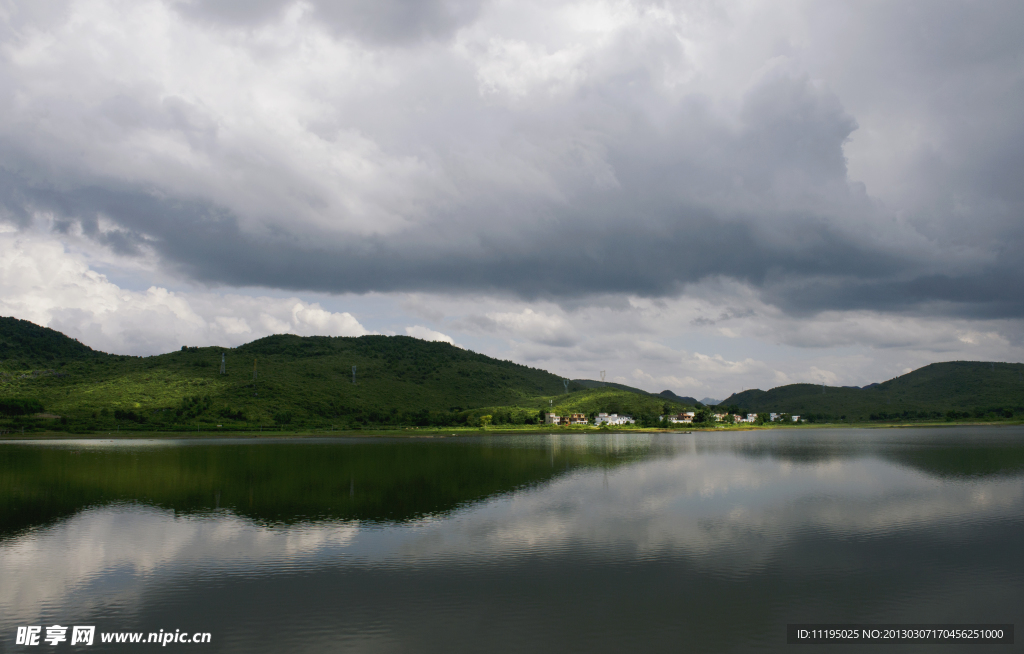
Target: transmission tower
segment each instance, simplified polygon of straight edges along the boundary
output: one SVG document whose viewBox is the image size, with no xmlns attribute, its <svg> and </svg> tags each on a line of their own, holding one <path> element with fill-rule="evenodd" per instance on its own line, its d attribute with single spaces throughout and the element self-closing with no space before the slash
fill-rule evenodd
<svg viewBox="0 0 1024 654">
<path fill-rule="evenodd" d="M 258 403 L 257 380 L 257 358 L 254 358 L 253 375 L 253 394 L 256 417 L 260 424 L 260 432 L 262 432 L 262 422 L 259 410 Z"/>
<path fill-rule="evenodd" d="M 565 392 L 567 395 L 568 391 L 568 387 L 569 383 L 570 380 L 566 378 L 567 379 L 563 379 L 563 384 L 565 388 Z"/>
<path fill-rule="evenodd" d="M 352 383 L 356 385 L 356 372 L 357 366 L 353 364 L 352 369 Z"/>
<path fill-rule="evenodd" d="M 605 385 L 606 371 L 602 370 L 601 372 L 600 370 L 600 374 L 602 385 L 603 386 Z"/>
<path fill-rule="evenodd" d="M 226 364 L 225 353 L 222 352 L 222 360 L 220 366 L 220 374 L 225 376 L 226 372 Z"/>
</svg>

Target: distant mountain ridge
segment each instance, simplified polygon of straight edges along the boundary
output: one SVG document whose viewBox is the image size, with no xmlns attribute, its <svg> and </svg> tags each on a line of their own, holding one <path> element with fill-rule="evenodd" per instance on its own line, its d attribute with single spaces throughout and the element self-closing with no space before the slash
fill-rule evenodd
<svg viewBox="0 0 1024 654">
<path fill-rule="evenodd" d="M 688 396 L 680 396 L 669 390 L 663 390 L 658 396 L 674 401 L 693 406 L 698 406 L 702 404 L 700 401 Z"/>
<path fill-rule="evenodd" d="M 180 425 L 241 428 L 247 425 L 310 425 L 357 428 L 373 425 L 476 425 L 486 418 L 493 424 L 529 424 L 542 419 L 541 411 L 588 414 L 603 411 L 643 416 L 649 426 L 658 425 L 657 416 L 706 404 L 668 390 L 655 394 L 617 383 L 575 379 L 566 386 L 563 378 L 546 371 L 500 360 L 438 342 L 428 342 L 406 336 L 302 337 L 286 334 L 265 337 L 235 348 L 191 347 L 147 358 L 100 353 L 54 330 L 22 320 L 0 317 L 0 399 L 7 401 L 0 413 L 16 422 L 40 404 L 48 415 L 59 416 L 68 429 L 107 430 L 119 425 L 171 428 Z M 794 384 L 765 391 L 754 389 L 735 394 L 718 404 L 749 412 L 792 413 L 825 420 L 920 419 L 1024 415 L 1024 364 L 985 362 L 947 362 L 933 364 L 890 380 L 860 388 Z M 226 375 L 218 372 L 222 355 L 227 357 Z"/>
<path fill-rule="evenodd" d="M 597 388 L 606 387 L 615 388 L 633 393 L 663 398 L 670 401 L 692 406 L 700 404 L 696 399 L 686 396 L 680 396 L 669 390 L 665 390 L 659 393 L 652 393 L 644 390 L 613 382 L 603 382 L 591 380 L 580 379 L 576 379 L 571 381 L 579 385 L 584 388 Z"/>
<path fill-rule="evenodd" d="M 794 414 L 816 414 L 851 420 L 883 419 L 895 417 L 919 418 L 944 416 L 952 412 L 960 417 L 997 411 L 1024 411 L 1024 364 L 1013 363 L 956 361 L 931 364 L 890 380 L 861 387 L 832 387 L 810 384 L 792 384 L 767 390 L 753 389 L 734 394 L 722 402 L 752 412 L 782 412 Z"/>
</svg>

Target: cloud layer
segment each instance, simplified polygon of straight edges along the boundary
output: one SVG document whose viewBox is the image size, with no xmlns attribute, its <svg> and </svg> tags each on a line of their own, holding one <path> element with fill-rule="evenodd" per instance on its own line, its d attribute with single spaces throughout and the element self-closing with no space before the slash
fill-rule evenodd
<svg viewBox="0 0 1024 654">
<path fill-rule="evenodd" d="M 647 383 L 691 383 L 710 362 L 769 361 L 772 347 L 829 348 L 833 362 L 876 348 L 902 348 L 902 362 L 925 363 L 958 350 L 947 343 L 990 343 L 994 359 L 1019 357 L 1024 267 L 1019 252 L 1024 234 L 1024 127 L 1017 114 L 1024 101 L 1020 3 L 907 2 L 669 3 L 650 0 L 577 2 L 464 0 L 326 2 L 321 0 L 53 0 L 43 3 L 0 3 L 0 221 L 21 233 L 117 258 L 182 302 L 182 288 L 265 289 L 292 294 L 383 294 L 399 305 L 427 297 L 448 308 L 430 322 L 413 317 L 388 329 L 461 342 L 469 335 L 492 338 L 488 352 L 549 348 L 551 361 L 567 370 L 586 358 L 593 368 L 607 340 L 645 342 L 691 359 L 675 373 L 665 364 Z M 121 351 L 156 350 L 173 340 L 230 337 L 210 310 L 199 310 L 200 293 L 186 302 L 201 318 L 177 317 L 197 330 L 111 348 L 138 317 L 111 318 L 93 344 Z M 259 303 L 240 290 L 222 318 L 252 328 L 359 333 L 356 318 L 306 317 L 278 308 L 276 327 L 254 327 Z M 69 327 L 65 313 L 81 305 L 39 288 L 49 314 L 8 299 L 7 309 Z M 766 363 L 764 379 L 848 378 L 819 359 L 797 371 Z M 605 308 L 666 306 L 681 322 L 646 323 Z M 742 353 L 700 344 L 709 329 L 723 339 L 751 339 L 762 344 Z M 640 381 L 651 367 L 624 357 L 621 368 Z M 91 315 L 119 313 L 97 300 Z M 879 363 L 862 383 L 892 371 Z M 7 281 L 12 298 L 29 288 Z M 148 299 L 170 312 L 171 300 Z"/>
<path fill-rule="evenodd" d="M 966 12 L 957 4 L 891 8 L 881 4 L 793 5 L 782 11 L 758 4 L 686 5 L 618 2 L 581 4 L 448 2 L 409 3 L 179 2 L 92 0 L 31 12 L 11 8 L 5 26 L 1 196 L 11 221 L 47 215 L 58 229 L 77 229 L 127 253 L 148 251 L 193 280 L 321 291 L 486 291 L 550 297 L 613 292 L 658 296 L 679 294 L 688 284 L 719 274 L 751 284 L 788 312 L 853 308 L 889 310 L 941 300 L 950 312 L 1021 316 L 1019 259 L 1022 129 L 1014 114 L 1022 94 L 1017 40 L 1010 37 L 1019 5 L 992 3 Z M 885 202 L 848 173 L 846 146 L 868 133 L 855 158 L 886 160 Z M 870 140 L 908 128 L 912 134 L 883 143 Z M 909 90 L 926 96 L 905 107 Z"/>
</svg>

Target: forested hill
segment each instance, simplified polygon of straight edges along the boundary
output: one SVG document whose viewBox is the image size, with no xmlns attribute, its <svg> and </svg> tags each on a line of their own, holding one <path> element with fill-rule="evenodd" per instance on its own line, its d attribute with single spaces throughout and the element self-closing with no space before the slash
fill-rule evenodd
<svg viewBox="0 0 1024 654">
<path fill-rule="evenodd" d="M 965 418 L 1024 411 L 1024 364 L 989 362 L 970 362 L 959 361 L 932 364 L 890 380 L 862 388 L 850 387 L 827 387 L 809 384 L 792 384 L 765 391 L 754 389 L 735 394 L 723 401 L 723 405 L 733 405 L 750 412 L 780 412 L 854 420 L 945 417 Z"/>
<path fill-rule="evenodd" d="M 373 426 L 479 424 L 485 414 L 496 424 L 527 424 L 539 421 L 541 409 L 560 411 L 620 411 L 655 417 L 665 412 L 683 410 L 685 405 L 652 395 L 613 388 L 585 388 L 582 383 L 570 382 L 567 393 L 562 378 L 543 370 L 493 358 L 439 342 L 429 342 L 405 336 L 324 337 L 269 336 L 235 348 L 183 346 L 181 350 L 146 358 L 99 353 L 59 333 L 24 321 L 6 319 L 0 323 L 0 340 L 13 355 L 0 362 L 0 399 L 11 400 L 7 418 L 41 405 L 47 414 L 58 416 L 68 429 L 105 430 L 118 425 L 147 429 L 204 428 L 243 428 L 255 425 L 357 428 Z M 220 371 L 222 355 L 227 366 L 224 375 Z"/>
<path fill-rule="evenodd" d="M 26 368 L 43 367 L 61 362 L 103 357 L 108 356 L 104 353 L 96 351 L 58 331 L 37 325 L 32 322 L 11 317 L 0 317 L 0 365 L 5 365 L 10 368 Z"/>
</svg>

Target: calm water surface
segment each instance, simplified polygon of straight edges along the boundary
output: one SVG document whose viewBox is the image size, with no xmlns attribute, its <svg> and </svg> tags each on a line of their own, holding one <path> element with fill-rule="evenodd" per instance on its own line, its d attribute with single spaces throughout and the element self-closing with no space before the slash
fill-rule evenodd
<svg viewBox="0 0 1024 654">
<path fill-rule="evenodd" d="M 211 644 L 167 646 L 176 650 L 250 652 L 788 651 L 823 648 L 785 645 L 787 622 L 1024 623 L 1024 428 L 1012 427 L 884 430 L 807 430 L 680 435 L 497 436 L 473 439 L 237 441 L 0 442 L 0 651 L 133 651 L 126 645 L 24 647 L 14 644 L 17 625 L 96 625 L 98 631 L 210 631 Z M 952 646 L 903 646 L 897 651 L 953 651 Z M 983 651 L 1012 651 L 1019 646 L 982 646 Z"/>
</svg>

